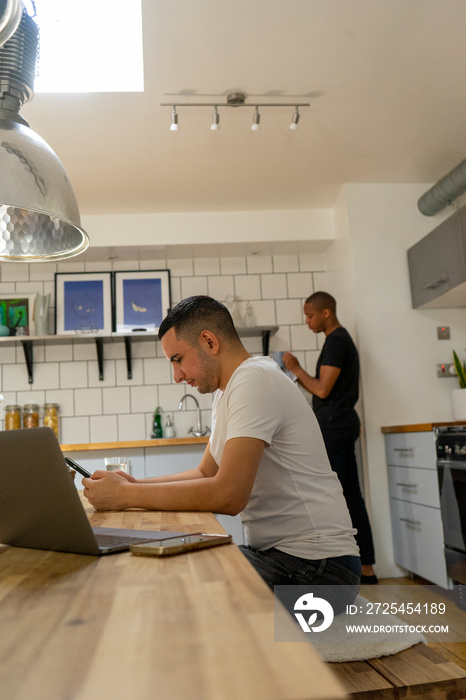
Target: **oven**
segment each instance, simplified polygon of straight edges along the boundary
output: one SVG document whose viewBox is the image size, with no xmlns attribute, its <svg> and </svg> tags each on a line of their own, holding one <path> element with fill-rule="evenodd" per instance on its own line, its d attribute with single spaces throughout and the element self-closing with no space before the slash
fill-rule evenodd
<svg viewBox="0 0 466 700">
<path fill-rule="evenodd" d="M 452 426 L 436 428 L 436 444 L 437 466 L 441 513 L 443 526 L 445 555 L 447 572 L 457 585 L 458 601 L 461 607 L 466 606 L 466 426 Z"/>
</svg>

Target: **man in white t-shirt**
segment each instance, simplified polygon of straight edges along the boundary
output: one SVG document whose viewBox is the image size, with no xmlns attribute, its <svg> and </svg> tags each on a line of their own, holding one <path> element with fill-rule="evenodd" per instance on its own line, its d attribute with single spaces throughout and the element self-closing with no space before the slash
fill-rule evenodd
<svg viewBox="0 0 466 700">
<path fill-rule="evenodd" d="M 229 312 L 224 305 L 209 297 L 195 296 L 182 301 L 169 313 L 160 326 L 159 335 L 164 353 L 172 365 L 175 382 L 184 382 L 202 393 L 214 393 L 211 437 L 198 468 L 168 476 L 138 480 L 123 472 L 95 472 L 91 479 L 83 479 L 84 493 L 94 507 L 101 510 L 137 507 L 147 509 L 208 511 L 232 515 L 241 514 L 249 546 L 240 548 L 251 563 L 271 587 L 278 584 L 341 584 L 357 588 L 360 576 L 359 552 L 340 483 L 330 466 L 321 434 L 314 413 L 300 391 L 269 357 L 250 357 L 238 336 Z"/>
</svg>

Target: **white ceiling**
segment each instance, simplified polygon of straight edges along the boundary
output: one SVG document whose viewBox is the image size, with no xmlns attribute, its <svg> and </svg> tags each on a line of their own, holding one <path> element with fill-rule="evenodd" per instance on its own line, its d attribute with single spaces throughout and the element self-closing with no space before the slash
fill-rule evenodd
<svg viewBox="0 0 466 700">
<path fill-rule="evenodd" d="M 82 214 L 325 208 L 332 206 L 343 182 L 435 182 L 466 157 L 466 100 L 465 77 L 466 55 L 466 2 L 462 0 L 142 0 L 146 92 L 129 94 L 36 95 L 21 113 L 58 154 L 72 181 Z M 253 96 L 248 101 L 290 101 L 290 109 L 264 109 L 259 133 L 250 131 L 253 109 L 221 109 L 221 131 L 210 131 L 211 108 L 179 108 L 180 132 L 169 132 L 171 108 L 159 106 L 161 102 L 214 101 L 224 102 L 228 93 L 236 89 Z M 303 111 L 298 132 L 288 130 L 296 96 L 312 105 Z M 170 93 L 184 93 L 189 97 L 168 97 Z"/>
</svg>

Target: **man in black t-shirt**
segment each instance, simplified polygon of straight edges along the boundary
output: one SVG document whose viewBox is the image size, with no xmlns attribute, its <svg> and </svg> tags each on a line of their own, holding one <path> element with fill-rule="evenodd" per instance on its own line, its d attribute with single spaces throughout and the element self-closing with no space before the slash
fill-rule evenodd
<svg viewBox="0 0 466 700">
<path fill-rule="evenodd" d="M 363 498 L 360 490 L 355 452 L 355 443 L 360 433 L 360 421 L 354 407 L 358 399 L 359 391 L 359 359 L 356 347 L 348 332 L 341 326 L 336 315 L 336 303 L 334 298 L 326 292 L 316 292 L 307 299 L 304 305 L 304 311 L 308 327 L 315 333 L 324 332 L 326 339 L 316 365 L 316 376 L 312 377 L 303 369 L 295 356 L 288 352 L 283 354 L 283 362 L 286 368 L 296 375 L 299 384 L 313 395 L 312 405 L 321 429 L 331 466 L 340 479 L 351 517 L 353 526 L 358 530 L 356 537 L 360 550 L 362 569 L 361 583 L 378 583 L 373 568 L 375 558 L 371 528 Z"/>
</svg>

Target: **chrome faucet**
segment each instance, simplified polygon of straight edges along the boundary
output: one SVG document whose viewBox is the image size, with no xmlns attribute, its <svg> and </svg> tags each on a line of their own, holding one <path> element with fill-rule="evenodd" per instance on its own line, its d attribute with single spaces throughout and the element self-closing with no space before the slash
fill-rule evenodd
<svg viewBox="0 0 466 700">
<path fill-rule="evenodd" d="M 210 432 L 210 428 L 206 426 L 204 429 L 202 428 L 201 417 L 201 412 L 200 407 L 198 401 L 194 395 L 190 394 L 185 394 L 180 401 L 178 406 L 178 410 L 182 409 L 184 401 L 188 398 L 192 398 L 196 405 L 197 421 L 197 428 L 191 427 L 187 433 L 191 433 L 196 437 L 202 437 L 206 435 Z"/>
</svg>

